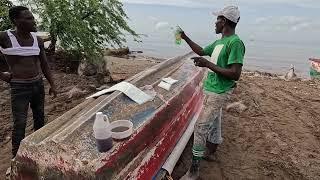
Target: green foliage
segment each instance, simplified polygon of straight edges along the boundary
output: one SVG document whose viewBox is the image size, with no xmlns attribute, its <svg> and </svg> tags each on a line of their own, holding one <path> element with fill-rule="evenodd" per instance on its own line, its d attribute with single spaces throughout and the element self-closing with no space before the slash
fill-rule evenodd
<svg viewBox="0 0 320 180">
<path fill-rule="evenodd" d="M 103 49 L 107 46 L 121 46 L 124 41 L 125 43 L 124 33 L 128 33 L 135 37 L 139 37 L 127 24 L 128 17 L 127 16 L 123 9 L 123 4 L 117 0 L 20 0 L 21 3 L 30 6 L 33 13 L 37 14 L 40 20 L 41 27 L 45 30 L 49 32 L 54 44 L 58 38 L 61 47 L 66 50 L 76 50 L 83 53 L 84 57 L 91 62 L 96 62 L 102 59 Z"/>
<path fill-rule="evenodd" d="M 0 0 L 0 31 L 3 31 L 11 28 L 12 26 L 12 25 L 9 19 L 8 14 L 9 9 L 13 6 L 12 2 L 8 0 Z"/>
</svg>

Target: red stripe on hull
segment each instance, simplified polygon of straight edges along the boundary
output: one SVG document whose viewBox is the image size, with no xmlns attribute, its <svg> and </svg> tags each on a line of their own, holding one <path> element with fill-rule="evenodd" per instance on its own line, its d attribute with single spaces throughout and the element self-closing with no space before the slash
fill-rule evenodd
<svg viewBox="0 0 320 180">
<path fill-rule="evenodd" d="M 127 172 L 120 172 L 125 176 L 132 173 L 132 170 L 136 169 L 136 167 L 141 167 L 138 171 L 138 175 L 146 179 L 153 177 L 155 174 L 161 167 L 164 162 L 187 127 L 193 115 L 197 110 L 197 108 L 202 96 L 202 91 L 200 86 L 204 72 L 199 71 L 183 89 L 179 94 L 170 100 L 168 105 L 164 105 L 147 124 L 138 130 L 139 131 L 127 141 L 122 144 L 118 150 L 103 160 L 103 166 L 96 171 L 96 177 L 108 178 L 107 174 L 115 177 L 117 173 L 128 165 L 134 157 L 141 156 L 139 160 L 132 165 L 133 169 L 128 168 Z M 155 152 L 150 161 L 146 162 L 146 165 L 140 165 L 147 153 L 142 155 L 140 153 L 144 151 L 147 152 L 154 147 L 162 138 L 164 140 L 161 145 L 155 149 Z M 120 177 L 122 180 L 124 177 Z"/>
</svg>

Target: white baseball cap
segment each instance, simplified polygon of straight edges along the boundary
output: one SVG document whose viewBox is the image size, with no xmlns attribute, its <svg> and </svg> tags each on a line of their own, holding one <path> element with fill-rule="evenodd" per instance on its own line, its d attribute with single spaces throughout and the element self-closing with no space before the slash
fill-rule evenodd
<svg viewBox="0 0 320 180">
<path fill-rule="evenodd" d="M 236 6 L 226 6 L 226 7 L 222 9 L 223 10 L 217 12 L 213 12 L 214 15 L 217 16 L 223 16 L 231 21 L 235 23 L 238 23 L 240 19 L 240 12 L 238 7 Z"/>
</svg>

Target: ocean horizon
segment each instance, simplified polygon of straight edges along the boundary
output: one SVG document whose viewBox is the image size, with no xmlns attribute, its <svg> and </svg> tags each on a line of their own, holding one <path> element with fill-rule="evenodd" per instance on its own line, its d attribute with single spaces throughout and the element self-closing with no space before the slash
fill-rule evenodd
<svg viewBox="0 0 320 180">
<path fill-rule="evenodd" d="M 184 41 L 181 45 L 175 45 L 174 30 L 178 24 L 192 40 L 203 47 L 220 38 L 214 31 L 214 24 L 215 18 L 210 13 L 212 9 L 206 8 L 174 7 L 170 6 L 133 4 L 125 4 L 125 9 L 130 19 L 129 23 L 138 34 L 143 34 L 139 37 L 142 42 L 136 42 L 130 37 L 127 38 L 127 43 L 124 44 L 134 51 L 142 51 L 145 55 L 163 58 L 169 58 L 179 56 L 187 53 L 191 50 Z M 245 44 L 246 48 L 246 52 L 244 62 L 244 69 L 264 71 L 274 73 L 284 73 L 289 70 L 291 65 L 294 65 L 296 72 L 299 76 L 308 77 L 310 68 L 309 62 L 309 58 L 313 58 L 320 57 L 320 52 L 316 44 L 320 44 L 320 38 L 316 37 L 310 37 L 295 31 L 291 31 L 285 32 L 285 30 L 272 32 L 270 29 L 262 29 L 247 19 L 252 19 L 251 14 L 242 13 L 243 15 L 236 31 Z M 190 14 L 182 14 L 186 12 L 190 12 Z"/>
</svg>

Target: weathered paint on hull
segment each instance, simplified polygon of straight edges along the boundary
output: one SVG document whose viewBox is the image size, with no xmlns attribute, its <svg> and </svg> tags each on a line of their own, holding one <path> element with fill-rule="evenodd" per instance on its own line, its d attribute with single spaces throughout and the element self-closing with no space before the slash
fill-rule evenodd
<svg viewBox="0 0 320 180">
<path fill-rule="evenodd" d="M 149 152 L 142 161 L 138 167 L 132 172 L 128 172 L 128 176 L 125 178 L 132 179 L 136 179 L 141 180 L 152 179 L 161 168 L 163 164 L 188 126 L 190 122 L 194 115 L 198 112 L 202 102 L 203 98 L 202 90 L 200 86 L 193 86 L 201 81 L 202 77 L 198 75 L 193 82 L 188 85 L 181 94 L 171 99 L 168 106 L 162 108 L 156 115 L 151 123 L 154 122 L 162 124 L 161 132 L 158 130 L 157 141 L 153 143 L 151 150 L 149 147 Z M 184 99 L 190 99 L 182 108 L 181 105 Z M 152 132 L 156 126 L 152 125 L 149 132 L 153 133 Z M 190 98 L 190 94 L 194 95 Z"/>
<path fill-rule="evenodd" d="M 154 102 L 147 104 L 144 110 L 138 109 L 142 106 L 138 106 L 121 94 L 111 95 L 111 98 L 102 98 L 95 107 L 80 111 L 80 115 L 75 115 L 71 122 L 63 122 L 62 125 L 56 126 L 60 121 L 47 125 L 48 127 L 35 133 L 26 139 L 19 150 L 14 167 L 13 179 L 122 179 L 151 179 L 159 170 L 187 127 L 194 114 L 198 111 L 202 100 L 201 82 L 205 71 L 193 66 L 192 62 L 187 62 L 187 64 L 179 65 L 175 65 L 172 76 L 180 80 L 178 84 L 171 92 L 165 92 L 171 94 L 171 98 L 165 103 Z M 112 120 L 116 114 L 130 118 L 133 122 L 135 126 L 135 133 L 128 139 L 124 141 L 114 143 L 114 148 L 107 153 L 98 153 L 91 133 L 94 114 L 98 110 L 107 113 Z M 143 78 L 149 81 L 153 78 L 159 79 L 154 73 L 166 68 L 160 66 Z M 127 111 L 126 106 L 132 107 L 134 113 L 126 115 Z M 132 81 L 138 83 L 138 87 L 144 85 L 143 81 Z M 115 112 L 117 108 L 121 108 L 125 111 Z M 170 62 L 164 62 L 168 66 L 177 59 Z M 159 73 L 163 76 L 168 76 L 168 71 L 167 74 Z M 165 91 L 157 89 L 160 93 Z M 53 136 L 53 128 L 56 128 Z M 175 71 L 176 66 L 179 70 Z M 143 76 L 137 75 L 138 78 Z"/>
</svg>

